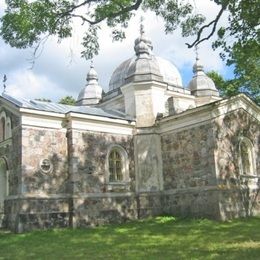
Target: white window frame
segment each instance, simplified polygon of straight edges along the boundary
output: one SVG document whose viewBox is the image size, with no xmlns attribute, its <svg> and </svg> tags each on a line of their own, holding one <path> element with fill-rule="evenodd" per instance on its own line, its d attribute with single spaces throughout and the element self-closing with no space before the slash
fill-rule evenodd
<svg viewBox="0 0 260 260">
<path fill-rule="evenodd" d="M 2 111 L 0 115 L 0 120 L 1 122 L 3 118 L 5 123 L 4 128 L 3 138 L 2 142 L 12 137 L 12 128 L 11 121 L 10 117 L 7 116 L 5 112 L 6 111 Z"/>
<path fill-rule="evenodd" d="M 5 189 L 4 200 L 9 196 L 9 170 L 7 161 L 5 157 L 0 157 L 0 164 L 3 164 L 5 168 L 5 187 L 6 185 Z"/>
<path fill-rule="evenodd" d="M 241 137 L 239 141 L 239 173 L 241 177 L 242 181 L 242 183 L 246 184 L 249 186 L 253 186 L 257 185 L 258 179 L 258 177 L 256 171 L 256 163 L 254 149 L 253 143 L 251 142 L 249 138 L 245 137 Z M 243 170 L 244 166 L 243 165 L 242 155 L 241 146 L 244 142 L 245 143 L 249 151 L 249 156 L 250 172 L 245 174 Z"/>
<path fill-rule="evenodd" d="M 106 168 L 106 179 L 107 191 L 124 191 L 129 190 L 130 179 L 129 176 L 129 162 L 128 155 L 126 151 L 122 146 L 115 144 L 109 146 L 107 152 L 105 170 Z M 112 151 L 116 150 L 120 155 L 122 160 L 122 180 L 120 181 L 110 181 L 109 162 L 109 157 Z"/>
</svg>

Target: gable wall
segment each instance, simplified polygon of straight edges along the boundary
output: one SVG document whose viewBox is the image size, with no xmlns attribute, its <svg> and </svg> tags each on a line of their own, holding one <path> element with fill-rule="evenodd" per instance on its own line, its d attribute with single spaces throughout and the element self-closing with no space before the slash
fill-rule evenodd
<svg viewBox="0 0 260 260">
<path fill-rule="evenodd" d="M 215 155 L 216 161 L 218 181 L 219 186 L 222 191 L 220 194 L 220 207 L 223 220 L 224 219 L 241 216 L 256 214 L 260 212 L 260 202 L 259 185 L 256 178 L 247 179 L 240 176 L 239 165 L 239 143 L 242 137 L 245 137 L 249 139 L 253 145 L 255 157 L 256 169 L 255 175 L 260 176 L 260 123 L 255 117 L 248 114 L 248 112 L 241 108 L 241 109 L 226 114 L 217 118 L 214 123 L 214 133 L 216 141 Z M 244 185 L 245 181 L 249 183 L 256 183 L 254 186 Z"/>
</svg>

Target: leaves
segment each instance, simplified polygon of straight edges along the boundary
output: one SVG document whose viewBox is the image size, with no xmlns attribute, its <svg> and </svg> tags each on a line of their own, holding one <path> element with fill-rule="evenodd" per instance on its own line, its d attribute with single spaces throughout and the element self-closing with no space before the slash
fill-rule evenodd
<svg viewBox="0 0 260 260">
<path fill-rule="evenodd" d="M 76 104 L 76 100 L 71 96 L 66 96 L 64 97 L 58 102 L 59 104 L 72 105 L 72 106 Z"/>
<path fill-rule="evenodd" d="M 99 45 L 98 41 L 98 37 L 97 33 L 100 28 L 101 27 L 97 26 L 93 25 L 94 26 L 90 26 L 88 31 L 86 32 L 85 33 L 82 44 L 84 48 L 82 52 L 81 51 L 81 56 L 85 58 L 86 59 L 91 59 L 96 55 L 98 54 Z"/>
<path fill-rule="evenodd" d="M 1 27 L 0 34 L 7 44 L 8 42 L 12 47 L 23 48 L 32 47 L 36 43 L 40 41 L 43 35 L 58 35 L 59 38 L 63 38 L 70 37 L 72 29 L 70 25 L 70 21 L 64 18 L 59 18 L 57 21 L 56 12 L 57 6 L 53 3 L 49 1 L 44 1 L 40 0 L 31 2 L 24 0 L 8 0 L 7 3 L 8 7 L 5 12 L 5 14 L 0 20 L 2 25 Z M 68 2 L 63 0 L 63 5 L 67 6 Z"/>
</svg>

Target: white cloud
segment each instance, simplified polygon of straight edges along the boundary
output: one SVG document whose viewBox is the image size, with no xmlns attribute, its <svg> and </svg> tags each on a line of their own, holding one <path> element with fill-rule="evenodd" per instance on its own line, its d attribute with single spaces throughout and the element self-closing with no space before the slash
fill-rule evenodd
<svg viewBox="0 0 260 260">
<path fill-rule="evenodd" d="M 10 79 L 8 82 L 8 86 L 6 90 L 8 94 L 13 95 L 17 97 L 34 98 L 45 98 L 50 99 L 52 95 L 55 96 L 63 96 L 66 92 L 57 85 L 50 81 L 47 76 L 43 75 L 37 75 L 31 70 L 25 69 L 21 69 L 23 70 L 19 70 L 13 71 L 10 75 Z"/>
</svg>

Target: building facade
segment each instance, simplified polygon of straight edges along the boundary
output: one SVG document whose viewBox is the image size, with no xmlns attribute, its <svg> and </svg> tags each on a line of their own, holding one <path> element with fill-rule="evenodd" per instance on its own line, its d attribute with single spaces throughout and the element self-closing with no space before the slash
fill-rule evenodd
<svg viewBox="0 0 260 260">
<path fill-rule="evenodd" d="M 70 106 L 33 100 L 19 99 L 3 93 L 0 99 L 0 225 L 17 232 L 22 232 L 37 228 L 66 227 L 82 227 L 166 214 L 179 216 L 206 217 L 223 220 L 236 217 L 260 214 L 259 178 L 260 174 L 260 108 L 243 94 L 227 99 L 221 99 L 213 81 L 207 77 L 198 58 L 193 67 L 194 75 L 187 88 L 183 87 L 181 76 L 176 67 L 168 61 L 154 55 L 152 43 L 141 28 L 140 37 L 135 40 L 135 56 L 119 65 L 111 76 L 108 93 L 104 93 L 98 82 L 98 76 L 92 65 L 87 75 L 87 84 L 80 92 L 76 106 Z"/>
</svg>

